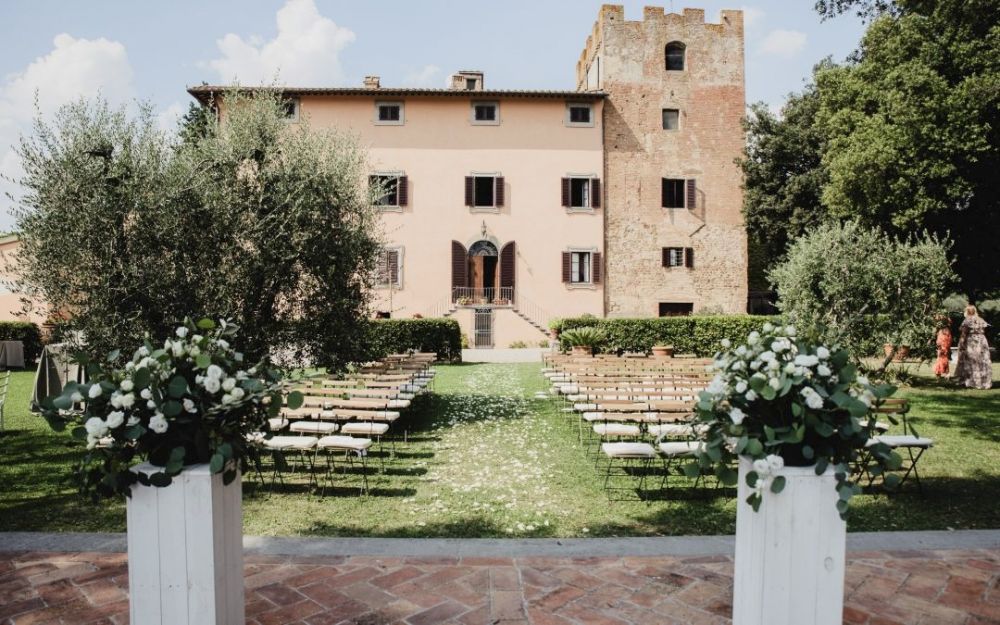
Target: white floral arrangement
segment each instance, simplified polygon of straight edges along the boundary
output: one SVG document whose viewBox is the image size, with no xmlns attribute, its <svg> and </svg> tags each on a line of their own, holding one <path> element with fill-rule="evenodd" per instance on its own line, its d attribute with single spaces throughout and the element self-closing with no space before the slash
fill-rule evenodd
<svg viewBox="0 0 1000 625">
<path fill-rule="evenodd" d="M 706 426 L 704 448 L 684 470 L 689 476 L 712 473 L 725 485 L 737 484 L 736 462 L 741 455 L 753 463 L 745 478 L 752 492 L 746 501 L 757 511 L 766 492 L 780 493 L 786 482 L 780 472 L 786 466 L 814 466 L 818 476 L 834 466 L 839 497 L 836 506 L 842 516 L 846 515 L 850 498 L 861 490 L 851 479 L 851 467 L 861 453 L 870 453 L 880 466 L 873 469 L 877 473 L 900 466 L 900 457 L 883 444 L 868 445 L 876 427 L 871 408 L 896 391 L 893 386 L 872 384 L 857 368 L 845 350 L 800 339 L 793 326 L 777 326 L 767 322 L 760 331 L 751 332 L 744 343 L 735 347 L 725 339 L 710 368 L 717 373 L 697 402 L 697 419 Z M 886 484 L 891 485 L 895 476 L 886 475 Z"/>
<path fill-rule="evenodd" d="M 239 331 L 233 323 L 203 319 L 195 323 L 188 320 L 158 347 L 148 340 L 122 363 L 121 351 L 114 351 L 103 360 L 94 360 L 80 353 L 75 356 L 87 373 L 87 383 L 68 382 L 61 394 L 42 401 L 42 413 L 55 430 L 70 428 L 74 437 L 86 442 L 87 454 L 81 463 L 78 477 L 82 489 L 100 496 L 128 495 L 134 483 L 164 487 L 189 464 L 208 463 L 213 473 L 222 473 L 227 484 L 237 477 L 239 469 L 246 470 L 249 460 L 257 461 L 256 448 L 248 443 L 248 435 L 267 431 L 269 416 L 275 416 L 286 400 L 281 372 L 259 363 L 247 367 L 242 354 L 231 346 Z M 163 469 L 148 475 L 131 469 L 143 459 Z M 286 402 L 293 407 L 302 403 L 301 394 L 291 393 Z"/>
</svg>

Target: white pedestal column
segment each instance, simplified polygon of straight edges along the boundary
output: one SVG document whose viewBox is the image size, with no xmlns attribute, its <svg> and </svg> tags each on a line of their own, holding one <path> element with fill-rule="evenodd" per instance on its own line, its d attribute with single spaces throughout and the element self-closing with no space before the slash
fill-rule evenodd
<svg viewBox="0 0 1000 625">
<path fill-rule="evenodd" d="M 211 474 L 207 464 L 188 466 L 165 488 L 135 485 L 127 505 L 130 624 L 135 625 L 226 625 L 244 622 L 244 603 L 241 488 L 240 477 L 224 487 L 221 474 Z M 143 463 L 137 469 L 148 474 L 160 471 L 158 467 Z"/>
<path fill-rule="evenodd" d="M 779 495 L 767 491 L 757 513 L 745 501 L 751 492 L 744 477 L 751 469 L 751 462 L 741 458 L 739 472 L 735 557 L 733 616 L 734 625 L 840 625 L 842 621 L 846 546 L 846 523 L 841 520 L 835 506 L 838 496 L 835 488 L 836 480 L 832 469 L 818 477 L 813 467 L 787 467 L 778 473 L 786 477 L 786 486 Z"/>
</svg>

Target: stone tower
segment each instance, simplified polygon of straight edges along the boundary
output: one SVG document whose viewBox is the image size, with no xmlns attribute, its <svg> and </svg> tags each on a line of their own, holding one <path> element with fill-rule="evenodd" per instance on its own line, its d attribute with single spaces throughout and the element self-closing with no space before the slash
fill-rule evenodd
<svg viewBox="0 0 1000 625">
<path fill-rule="evenodd" d="M 643 317 L 694 312 L 745 313 L 747 297 L 747 243 L 742 217 L 742 176 L 735 160 L 743 154 L 744 138 L 741 123 L 745 111 L 743 14 L 737 10 L 722 10 L 720 24 L 705 23 L 703 10 L 684 9 L 682 14 L 666 14 L 661 7 L 645 7 L 643 21 L 626 21 L 621 5 L 603 5 L 577 66 L 577 90 L 604 90 L 608 95 L 604 108 L 606 268 L 606 315 Z"/>
</svg>

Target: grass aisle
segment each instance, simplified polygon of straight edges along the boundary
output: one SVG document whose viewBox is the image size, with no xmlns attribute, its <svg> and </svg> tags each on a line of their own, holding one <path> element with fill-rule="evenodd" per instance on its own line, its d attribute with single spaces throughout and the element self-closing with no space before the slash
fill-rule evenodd
<svg viewBox="0 0 1000 625">
<path fill-rule="evenodd" d="M 357 497 L 358 475 L 337 475 L 334 489 L 321 498 L 302 480 L 291 480 L 285 492 L 260 492 L 248 483 L 244 503 L 245 530 L 248 534 L 283 535 L 476 537 L 675 535 L 732 533 L 736 504 L 732 497 L 644 502 L 608 502 L 597 474 L 577 442 L 577 424 L 555 401 L 534 397 L 547 388 L 536 364 L 439 365 L 433 393 L 418 398 L 404 417 L 410 441 L 397 444 L 398 454 L 382 474 L 372 472 L 372 496 Z M 855 500 L 850 531 L 1000 527 L 1000 402 L 1000 391 L 958 391 L 919 377 L 903 393 L 914 401 L 912 424 L 938 442 L 921 463 L 927 497 L 918 497 L 909 483 L 907 491 L 897 496 L 865 495 Z M 15 373 L 7 410 L 7 432 L 0 436 L 0 531 L 19 530 L 79 531 L 124 531 L 124 505 L 93 506 L 79 498 L 65 479 L 83 447 L 66 436 L 50 432 L 42 419 L 26 411 L 32 374 Z"/>
</svg>

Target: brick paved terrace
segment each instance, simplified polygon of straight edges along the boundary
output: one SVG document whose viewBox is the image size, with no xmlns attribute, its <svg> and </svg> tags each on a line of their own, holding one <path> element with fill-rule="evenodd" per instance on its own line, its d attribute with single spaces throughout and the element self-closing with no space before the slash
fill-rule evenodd
<svg viewBox="0 0 1000 625">
<path fill-rule="evenodd" d="M 247 620 L 251 625 L 381 625 L 517 625 L 723 624 L 731 622 L 732 562 L 729 556 L 570 557 L 474 557 L 274 556 L 250 554 L 245 565 Z M 853 552 L 848 561 L 844 623 L 852 625 L 1000 625 L 1000 549 L 985 549 Z M 126 555 L 119 552 L 0 552 L 0 622 L 4 625 L 120 625 L 128 622 Z"/>
</svg>

